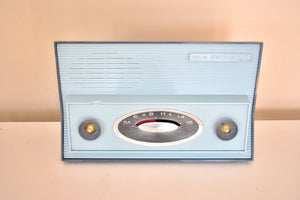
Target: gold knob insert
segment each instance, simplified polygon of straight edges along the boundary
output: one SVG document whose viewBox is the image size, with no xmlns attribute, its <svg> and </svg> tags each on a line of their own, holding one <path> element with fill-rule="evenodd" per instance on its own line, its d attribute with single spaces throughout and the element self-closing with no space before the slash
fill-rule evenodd
<svg viewBox="0 0 300 200">
<path fill-rule="evenodd" d="M 226 134 L 230 133 L 232 129 L 232 126 L 230 124 L 226 123 L 224 124 L 220 127 L 220 129 L 221 133 Z"/>
<path fill-rule="evenodd" d="M 96 132 L 96 128 L 95 124 L 89 123 L 85 125 L 84 129 L 87 134 L 92 134 Z"/>
</svg>

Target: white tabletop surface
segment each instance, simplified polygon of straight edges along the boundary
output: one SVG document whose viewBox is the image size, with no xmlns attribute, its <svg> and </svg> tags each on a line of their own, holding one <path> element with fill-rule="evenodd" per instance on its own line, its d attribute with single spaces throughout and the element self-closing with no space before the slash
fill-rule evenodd
<svg viewBox="0 0 300 200">
<path fill-rule="evenodd" d="M 6 122 L 0 123 L 0 200 L 19 199 L 84 199 L 88 200 L 99 199 L 152 199 L 182 199 L 186 200 L 191 199 L 203 200 L 212 199 L 236 199 L 240 200 L 255 199 L 290 199 L 300 200 L 300 121 L 255 121 L 255 156 L 253 162 L 215 163 L 195 163 L 131 162 L 62 162 L 60 156 L 60 122 L 30 122 L 24 123 Z"/>
</svg>

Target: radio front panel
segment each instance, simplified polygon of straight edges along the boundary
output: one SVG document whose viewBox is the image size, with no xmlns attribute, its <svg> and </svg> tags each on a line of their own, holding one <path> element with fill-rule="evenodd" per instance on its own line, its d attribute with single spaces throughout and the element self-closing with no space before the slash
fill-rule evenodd
<svg viewBox="0 0 300 200">
<path fill-rule="evenodd" d="M 256 82 L 261 53 L 261 43 L 150 43 L 137 42 L 133 43 L 109 42 L 56 42 L 56 51 L 62 113 L 62 159 L 67 160 L 78 159 L 83 160 L 87 159 L 106 160 L 213 160 L 253 160 L 253 122 Z"/>
</svg>

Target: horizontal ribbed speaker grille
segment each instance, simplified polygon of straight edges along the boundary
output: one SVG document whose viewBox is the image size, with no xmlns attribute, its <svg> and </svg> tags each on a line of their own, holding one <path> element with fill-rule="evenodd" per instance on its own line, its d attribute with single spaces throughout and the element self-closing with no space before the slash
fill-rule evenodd
<svg viewBox="0 0 300 200">
<path fill-rule="evenodd" d="M 143 44 L 105 44 L 69 44 L 58 44 L 58 54 L 62 88 L 64 93 L 118 94 L 122 93 L 127 94 L 192 94 L 245 94 L 252 95 L 254 91 L 254 87 L 256 79 L 256 69 L 258 61 L 259 44 L 219 45 L 213 44 Z M 252 60 L 243 62 L 201 62 L 189 61 L 188 57 L 190 53 L 208 53 L 212 54 L 225 53 L 229 54 L 246 53 L 252 55 Z"/>
</svg>

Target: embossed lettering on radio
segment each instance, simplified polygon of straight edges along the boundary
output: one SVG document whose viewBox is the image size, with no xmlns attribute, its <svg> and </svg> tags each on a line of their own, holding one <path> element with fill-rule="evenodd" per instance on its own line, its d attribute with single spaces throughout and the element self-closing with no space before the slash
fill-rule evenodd
<svg viewBox="0 0 300 200">
<path fill-rule="evenodd" d="M 221 61 L 230 62 L 247 61 L 251 61 L 252 59 L 252 55 L 250 54 L 216 54 L 198 53 L 193 53 L 189 54 L 189 61 Z"/>
</svg>

